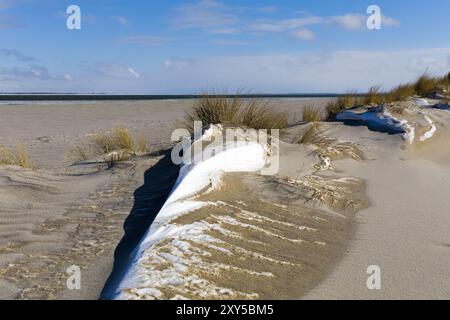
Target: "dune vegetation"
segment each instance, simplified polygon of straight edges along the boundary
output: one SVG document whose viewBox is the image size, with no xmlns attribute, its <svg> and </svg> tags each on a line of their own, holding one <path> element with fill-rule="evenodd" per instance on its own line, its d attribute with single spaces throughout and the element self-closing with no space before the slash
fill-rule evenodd
<svg viewBox="0 0 450 320">
<path fill-rule="evenodd" d="M 6 165 L 19 166 L 23 168 L 31 168 L 33 167 L 30 160 L 27 152 L 24 145 L 22 144 L 18 144 L 15 151 L 11 151 L 10 149 L 2 147 L 0 147 L 0 165 Z"/>
<path fill-rule="evenodd" d="M 186 119 L 186 126 L 193 132 L 193 125 L 195 121 L 201 121 L 205 128 L 213 123 L 215 125 L 220 124 L 226 127 L 237 127 L 257 129 L 265 129 L 269 130 L 274 129 L 282 129 L 286 127 L 288 123 L 288 116 L 286 113 L 274 111 L 263 101 L 256 99 L 246 99 L 243 93 L 239 91 L 235 94 L 220 94 L 213 92 L 205 94 L 195 101 L 191 109 L 187 112 Z"/>
<path fill-rule="evenodd" d="M 322 121 L 323 119 L 323 113 L 321 109 L 313 106 L 305 106 L 305 108 L 303 110 L 303 121 L 308 122 L 315 122 Z"/>
<path fill-rule="evenodd" d="M 144 135 L 132 135 L 128 129 L 121 126 L 119 126 L 108 132 L 97 133 L 92 136 L 88 144 L 84 145 L 76 145 L 70 150 L 69 155 L 70 160 L 77 162 L 89 160 L 93 157 L 102 156 L 108 161 L 116 162 L 128 160 L 130 157 L 142 155 L 149 153 L 148 141 Z"/>
<path fill-rule="evenodd" d="M 380 86 L 374 86 L 365 94 L 359 95 L 355 92 L 350 92 L 343 96 L 329 102 L 327 106 L 328 118 L 332 120 L 340 112 L 350 108 L 366 105 L 378 105 L 384 103 L 391 103 L 404 100 L 412 96 L 418 95 L 416 96 L 426 97 L 437 93 L 441 93 L 448 89 L 450 82 L 450 73 L 447 74 L 441 77 L 435 77 L 429 76 L 426 72 L 414 82 L 402 84 L 388 91 L 382 91 Z"/>
</svg>

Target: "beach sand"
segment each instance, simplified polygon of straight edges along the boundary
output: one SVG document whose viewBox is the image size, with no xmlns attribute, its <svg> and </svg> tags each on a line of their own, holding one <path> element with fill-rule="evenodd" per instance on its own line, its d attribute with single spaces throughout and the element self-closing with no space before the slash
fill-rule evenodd
<svg viewBox="0 0 450 320">
<path fill-rule="evenodd" d="M 322 283 L 306 295 L 305 299 L 450 299 L 450 199 L 448 195 L 450 188 L 450 145 L 447 116 L 446 122 L 442 122 L 441 132 L 432 141 L 418 149 L 404 149 L 404 144 L 395 136 L 384 136 L 382 143 L 376 143 L 377 149 L 372 149 L 371 162 L 341 164 L 340 168 L 365 181 L 371 205 L 357 214 L 357 226 L 355 235 L 342 260 Z M 379 266 L 381 271 L 381 290 L 368 290 L 366 283 L 368 277 L 367 268 L 373 265 Z M 362 137 L 368 134 L 361 129 L 358 135 Z"/>
</svg>

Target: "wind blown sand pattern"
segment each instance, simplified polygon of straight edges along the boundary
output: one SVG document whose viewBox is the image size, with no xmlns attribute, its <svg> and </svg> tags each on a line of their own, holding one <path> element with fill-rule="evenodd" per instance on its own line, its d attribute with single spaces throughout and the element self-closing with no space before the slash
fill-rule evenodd
<svg viewBox="0 0 450 320">
<path fill-rule="evenodd" d="M 263 176 L 238 166 L 224 174 L 220 169 L 224 162 L 218 162 L 219 167 L 209 172 L 220 172 L 219 178 L 213 173 L 211 177 L 213 188 L 196 188 L 197 192 L 182 191 L 190 197 L 180 197 L 174 202 L 169 201 L 162 210 L 139 247 L 127 274 L 118 289 L 116 299 L 288 299 L 299 297 L 316 283 L 339 255 L 349 236 L 353 222 L 352 217 L 355 212 L 367 205 L 364 183 L 357 179 L 331 178 L 309 175 L 297 180 L 279 176 Z M 202 171 L 202 162 L 189 173 L 195 175 L 196 168 Z M 189 177 L 182 174 L 178 187 Z M 253 153 L 256 157 L 255 161 L 264 154 Z M 175 212 L 169 208 L 176 206 L 179 211 Z M 230 161 L 239 162 L 239 158 L 231 158 Z M 246 150 L 238 152 L 240 158 Z M 182 206 L 188 206 L 186 210 L 179 210 Z M 173 194 L 180 192 L 175 187 Z"/>
<path fill-rule="evenodd" d="M 151 163 L 145 160 L 145 164 L 118 167 L 113 171 L 99 171 L 98 164 L 74 167 L 70 172 L 61 173 L 26 170 L 10 167 L 0 168 L 2 184 L 0 195 L 3 200 L 0 206 L 2 214 L 0 227 L 2 230 L 10 218 L 8 236 L 9 242 L 0 246 L 1 261 L 3 265 L 0 269 L 0 279 L 10 283 L 17 299 L 58 299 L 66 288 L 67 273 L 66 269 L 73 264 L 80 267 L 85 278 L 89 279 L 88 273 L 85 269 L 91 264 L 114 250 L 117 240 L 122 234 L 121 224 L 130 211 L 132 190 L 138 183 L 134 179 Z M 72 194 L 79 188 L 84 190 L 84 198 L 75 204 L 72 203 Z M 100 289 L 106 279 L 96 279 L 94 275 Z M 23 216 L 23 210 L 32 211 L 30 215 Z M 22 224 L 25 218 L 28 224 Z M 94 292 L 93 298 L 97 297 Z"/>
</svg>

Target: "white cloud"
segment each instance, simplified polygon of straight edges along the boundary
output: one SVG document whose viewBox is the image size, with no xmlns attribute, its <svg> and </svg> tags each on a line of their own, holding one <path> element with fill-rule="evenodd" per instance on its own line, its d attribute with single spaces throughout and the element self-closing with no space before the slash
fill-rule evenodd
<svg viewBox="0 0 450 320">
<path fill-rule="evenodd" d="M 194 63 L 194 61 L 189 59 L 167 59 L 164 61 L 164 65 L 166 68 L 183 69 L 188 67 Z"/>
<path fill-rule="evenodd" d="M 367 29 L 367 23 L 368 16 L 360 14 L 353 13 L 349 13 L 344 15 L 338 16 L 334 16 L 330 18 L 330 21 L 338 26 L 348 30 L 362 30 Z M 381 19 L 382 27 L 390 27 L 399 26 L 400 22 L 393 18 L 382 15 Z"/>
<path fill-rule="evenodd" d="M 101 75 L 109 77 L 118 78 L 140 78 L 140 74 L 130 67 L 125 67 L 115 64 L 102 64 L 97 67 L 97 70 Z"/>
<path fill-rule="evenodd" d="M 136 78 L 140 78 L 140 74 L 137 72 L 132 68 L 128 68 L 128 71 L 130 75 Z"/>
<path fill-rule="evenodd" d="M 125 17 L 119 16 L 114 16 L 112 17 L 111 18 L 111 19 L 124 27 L 128 27 L 129 26 L 129 22 Z"/>
<path fill-rule="evenodd" d="M 293 32 L 292 35 L 294 38 L 303 40 L 308 41 L 312 40 L 315 38 L 315 34 L 310 30 L 306 28 L 302 28 Z"/>
<path fill-rule="evenodd" d="M 30 80 L 66 80 L 65 77 L 51 72 L 45 67 L 38 65 L 32 65 L 24 67 L 4 67 L 0 66 L 0 79 L 5 80 L 17 81 Z"/>
<path fill-rule="evenodd" d="M 99 72 L 99 65 L 86 66 L 70 83 L 48 71 L 35 69 L 33 73 L 26 68 L 14 70 L 0 67 L 0 91 L 104 92 L 109 93 L 197 93 L 213 88 L 224 88 L 233 89 L 246 88 L 256 93 L 329 92 L 343 92 L 354 89 L 362 92 L 374 85 L 382 85 L 386 90 L 402 82 L 408 82 L 424 72 L 428 67 L 428 72 L 433 75 L 440 75 L 450 70 L 450 47 L 441 49 L 419 49 L 388 51 L 339 51 L 326 54 L 309 54 L 294 52 L 284 54 L 248 55 L 225 57 L 186 59 L 170 59 L 144 74 L 133 68 L 131 69 L 140 75 L 139 82 L 128 66 L 105 64 Z M 40 79 L 47 81 L 36 81 Z"/>
<path fill-rule="evenodd" d="M 276 12 L 279 8 L 272 6 L 266 6 L 253 9 L 227 5 L 223 2 L 215 0 L 200 0 L 179 6 L 174 9 L 170 21 L 172 25 L 177 28 L 188 29 L 200 29 L 207 33 L 214 34 L 228 35 L 241 34 L 258 34 L 283 33 L 305 40 L 310 40 L 315 37 L 312 30 L 305 28 L 316 25 L 325 24 L 332 24 L 350 31 L 367 29 L 366 22 L 369 16 L 365 14 L 357 13 L 349 13 L 338 16 L 316 16 L 306 12 L 298 11 L 293 13 L 298 17 L 283 19 L 262 19 L 268 13 Z M 400 22 L 393 18 L 382 15 L 382 26 L 387 27 L 399 26 Z M 252 16 L 243 15 L 248 13 L 252 9 Z"/>
<path fill-rule="evenodd" d="M 279 32 L 290 31 L 299 28 L 312 25 L 319 24 L 324 20 L 322 18 L 315 16 L 309 16 L 305 17 L 289 19 L 273 20 L 257 22 L 250 25 L 250 30 L 257 32 Z"/>
<path fill-rule="evenodd" d="M 382 15 L 382 26 L 393 27 L 399 26 L 401 22 L 391 17 L 389 17 Z"/>
<path fill-rule="evenodd" d="M 366 22 L 367 18 L 365 15 L 349 13 L 348 14 L 339 16 L 335 16 L 331 18 L 331 21 L 337 25 L 346 29 L 351 30 L 358 30 L 362 29 L 366 27 Z"/>
<path fill-rule="evenodd" d="M 248 88 L 254 92 L 344 92 L 355 89 L 362 92 L 374 85 L 382 85 L 386 90 L 400 83 L 410 81 L 428 69 L 429 73 L 439 75 L 450 70 L 450 48 L 444 49 L 427 49 L 388 51 L 339 51 L 326 54 L 307 54 L 297 53 L 274 55 L 256 55 L 199 59 L 192 61 L 181 68 L 167 68 L 155 77 L 159 80 L 154 85 L 158 90 L 168 92 L 197 92 L 211 88 L 222 88 L 226 87 L 230 89 Z"/>
<path fill-rule="evenodd" d="M 200 0 L 196 2 L 176 7 L 171 18 L 171 23 L 174 27 L 186 29 L 190 28 L 203 29 L 207 31 L 233 28 L 239 21 L 237 8 L 230 7 L 221 2 L 214 0 Z"/>
</svg>

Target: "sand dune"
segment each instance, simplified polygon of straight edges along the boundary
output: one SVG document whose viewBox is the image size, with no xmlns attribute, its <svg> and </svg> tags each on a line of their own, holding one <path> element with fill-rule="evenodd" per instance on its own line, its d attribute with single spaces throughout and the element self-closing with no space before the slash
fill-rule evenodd
<svg viewBox="0 0 450 320">
<path fill-rule="evenodd" d="M 448 299 L 450 295 L 450 252 L 449 248 L 450 240 L 450 201 L 447 194 L 450 189 L 450 146 L 449 133 L 450 117 L 445 111 L 423 110 L 436 123 L 437 131 L 430 140 L 422 141 L 417 137 L 412 145 L 407 145 L 396 136 L 383 136 L 381 141 L 367 144 L 367 156 L 372 160 L 358 163 L 341 163 L 340 168 L 345 172 L 350 172 L 367 183 L 367 191 L 372 205 L 357 215 L 357 226 L 355 236 L 342 260 L 324 282 L 310 292 L 305 298 L 312 299 Z M 382 289 L 373 291 L 367 289 L 367 266 L 378 265 L 381 269 Z M 370 134 L 360 127 L 354 134 L 363 137 Z"/>
<path fill-rule="evenodd" d="M 320 156 L 314 146 L 307 146 L 295 143 L 280 142 L 281 166 L 279 174 L 267 177 L 254 172 L 264 168 L 266 160 L 265 146 L 251 139 L 250 134 L 240 143 L 225 144 L 226 149 L 212 157 L 194 165 L 185 164 L 175 187 L 147 233 L 130 259 L 130 266 L 112 296 L 119 299 L 288 299 L 301 296 L 320 279 L 345 246 L 353 224 L 353 214 L 367 205 L 363 181 L 351 177 L 325 173 L 320 164 Z M 212 127 L 203 135 L 207 137 L 222 135 L 222 128 Z M 193 143 L 204 145 L 206 137 Z M 212 154 L 206 146 L 201 153 Z M 291 132 L 301 128 L 292 127 Z M 330 139 L 327 145 L 333 145 Z"/>
<path fill-rule="evenodd" d="M 182 119 L 189 102 L 126 103 L 77 105 L 1 106 L 0 111 L 0 145 L 12 146 L 18 142 L 24 142 L 39 170 L 0 166 L 0 298 L 38 299 L 94 299 L 98 298 L 143 299 L 189 298 L 194 299 L 289 299 L 344 298 L 349 299 L 450 298 L 450 260 L 449 215 L 450 113 L 439 101 L 412 99 L 408 101 L 379 108 L 368 107 L 351 110 L 338 122 L 303 124 L 298 122 L 303 106 L 310 102 L 278 101 L 281 109 L 291 111 L 291 125 L 280 137 L 280 171 L 275 176 L 264 176 L 248 167 L 221 173 L 221 167 L 205 170 L 191 184 L 170 159 L 170 152 L 129 159 L 111 168 L 106 164 L 86 162 L 71 166 L 65 155 L 72 144 L 85 140 L 93 133 L 120 125 L 147 134 L 154 151 L 170 146 L 170 132 Z M 74 264 L 82 267 L 82 291 L 71 291 L 66 288 L 66 268 Z M 382 290 L 367 290 L 367 266 L 378 265 L 382 273 Z M 213 184 L 193 186 L 214 172 Z M 264 151 L 251 161 L 265 159 Z M 184 181 L 189 187 L 176 190 Z"/>
<path fill-rule="evenodd" d="M 71 167 L 72 162 L 67 155 L 72 146 L 86 141 L 92 134 L 122 125 L 143 134 L 148 138 L 152 151 L 162 150 L 170 145 L 171 131 L 184 119 L 185 111 L 193 101 L 175 101 L 71 103 L 41 103 L 34 105 L 1 105 L 0 110 L 0 145 L 12 148 L 18 143 L 24 144 L 37 170 L 0 166 L 0 299 L 97 299 L 105 285 L 105 291 L 114 284 L 121 271 L 121 264 L 126 261 L 131 250 L 136 246 L 164 202 L 178 174 L 178 169 L 166 157 L 155 155 L 133 159 L 111 169 L 104 165 L 86 163 Z M 68 290 L 66 286 L 66 268 L 75 264 L 82 268 L 82 290 Z M 290 109 L 294 119 L 301 115 L 301 108 L 311 100 L 301 101 L 279 101 L 280 108 Z"/>
</svg>

